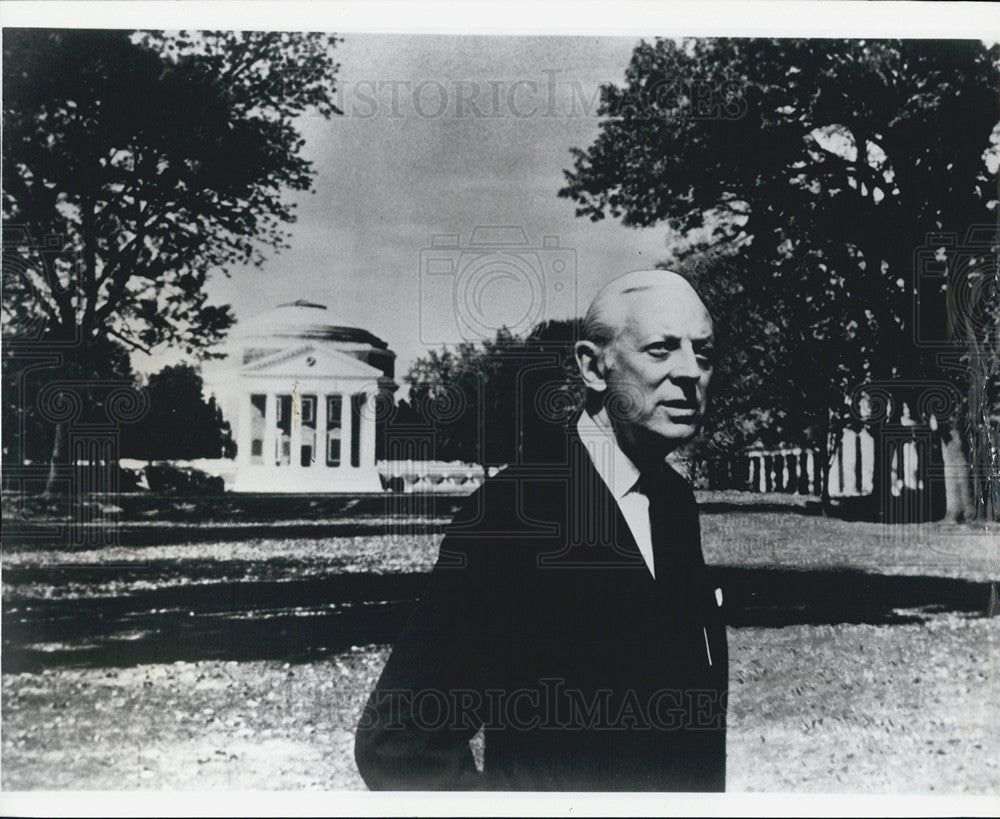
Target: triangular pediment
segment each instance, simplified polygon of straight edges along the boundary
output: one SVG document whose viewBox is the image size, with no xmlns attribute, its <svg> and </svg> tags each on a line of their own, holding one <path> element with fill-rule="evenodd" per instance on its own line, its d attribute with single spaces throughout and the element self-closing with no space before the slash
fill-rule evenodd
<svg viewBox="0 0 1000 819">
<path fill-rule="evenodd" d="M 310 343 L 279 351 L 252 361 L 241 368 L 243 375 L 269 375 L 302 378 L 359 378 L 378 379 L 383 375 L 382 371 L 340 351 L 318 344 Z"/>
</svg>

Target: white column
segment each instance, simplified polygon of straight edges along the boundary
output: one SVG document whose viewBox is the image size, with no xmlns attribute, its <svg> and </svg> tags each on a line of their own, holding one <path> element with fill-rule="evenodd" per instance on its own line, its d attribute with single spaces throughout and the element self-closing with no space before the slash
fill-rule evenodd
<svg viewBox="0 0 1000 819">
<path fill-rule="evenodd" d="M 911 440 L 903 443 L 903 479 L 904 487 L 911 490 L 918 490 L 918 457 L 916 443 Z"/>
<path fill-rule="evenodd" d="M 865 430 L 860 433 L 862 448 L 862 460 L 863 464 L 862 475 L 862 485 L 861 490 L 863 494 L 871 494 L 874 490 L 873 482 L 874 474 L 874 459 L 875 455 L 874 440 L 872 436 Z"/>
<path fill-rule="evenodd" d="M 301 454 L 302 409 L 302 394 L 297 389 L 293 396 L 290 424 L 290 459 L 289 463 L 291 468 L 296 469 L 300 468 Z"/>
<path fill-rule="evenodd" d="M 842 440 L 842 446 L 844 470 L 844 481 L 843 494 L 854 496 L 859 494 L 859 489 L 856 485 L 856 470 L 857 462 L 856 455 L 857 443 L 857 433 L 849 429 L 844 432 Z"/>
<path fill-rule="evenodd" d="M 340 463 L 341 467 L 350 468 L 351 464 L 350 458 L 351 456 L 351 431 L 352 427 L 351 394 L 349 389 L 345 389 L 342 394 L 341 407 L 341 432 L 340 455 Z"/>
<path fill-rule="evenodd" d="M 756 455 L 760 465 L 758 476 L 759 491 L 762 493 L 766 493 L 766 462 L 763 454 Z"/>
<path fill-rule="evenodd" d="M 316 467 L 320 469 L 326 469 L 327 425 L 327 393 L 320 391 L 317 394 L 316 404 L 316 445 L 315 449 Z"/>
<path fill-rule="evenodd" d="M 376 438 L 376 429 L 374 393 L 365 392 L 365 402 L 360 413 L 359 421 L 361 425 L 360 448 L 360 467 L 371 467 L 375 466 Z"/>
<path fill-rule="evenodd" d="M 814 453 L 811 449 L 806 451 L 806 467 L 808 484 L 807 484 L 808 494 L 814 494 L 815 490 L 816 467 Z"/>
<path fill-rule="evenodd" d="M 262 450 L 264 466 L 272 470 L 275 466 L 277 453 L 276 448 L 277 439 L 276 434 L 276 422 L 277 414 L 275 393 L 268 391 L 265 395 L 264 429 Z"/>
</svg>

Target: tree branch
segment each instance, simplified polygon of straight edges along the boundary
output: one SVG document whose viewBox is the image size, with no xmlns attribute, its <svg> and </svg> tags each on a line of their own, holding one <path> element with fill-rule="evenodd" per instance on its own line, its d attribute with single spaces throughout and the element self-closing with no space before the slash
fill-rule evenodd
<svg viewBox="0 0 1000 819">
<path fill-rule="evenodd" d="M 108 327 L 104 330 L 109 334 L 118 338 L 135 349 L 142 351 L 148 355 L 152 355 L 151 349 L 129 338 L 110 327 Z"/>
</svg>

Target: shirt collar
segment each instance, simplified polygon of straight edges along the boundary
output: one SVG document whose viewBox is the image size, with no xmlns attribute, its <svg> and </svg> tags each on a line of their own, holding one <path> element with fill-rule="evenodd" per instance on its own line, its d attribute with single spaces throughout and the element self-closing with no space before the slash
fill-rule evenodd
<svg viewBox="0 0 1000 819">
<path fill-rule="evenodd" d="M 621 449 L 612 430 L 601 429 L 585 410 L 577 421 L 577 432 L 587 451 L 596 470 L 617 501 L 621 499 L 632 491 L 636 491 L 641 472 Z"/>
</svg>

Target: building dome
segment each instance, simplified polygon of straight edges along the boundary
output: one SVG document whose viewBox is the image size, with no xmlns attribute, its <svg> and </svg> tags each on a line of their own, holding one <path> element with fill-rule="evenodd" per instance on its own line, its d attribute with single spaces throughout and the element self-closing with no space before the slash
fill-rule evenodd
<svg viewBox="0 0 1000 819">
<path fill-rule="evenodd" d="M 238 323 L 232 336 L 233 345 L 241 351 L 242 363 L 246 364 L 274 353 L 292 341 L 331 343 L 343 352 L 380 369 L 389 378 L 393 378 L 395 355 L 381 338 L 334 313 L 325 305 L 300 299 L 279 305 Z"/>
<path fill-rule="evenodd" d="M 382 349 L 387 349 L 387 344 L 372 333 L 335 314 L 325 305 L 300 299 L 295 301 L 281 304 L 274 308 L 257 314 L 237 325 L 234 339 L 245 340 L 260 338 L 286 338 L 351 342 L 365 344 Z"/>
</svg>

